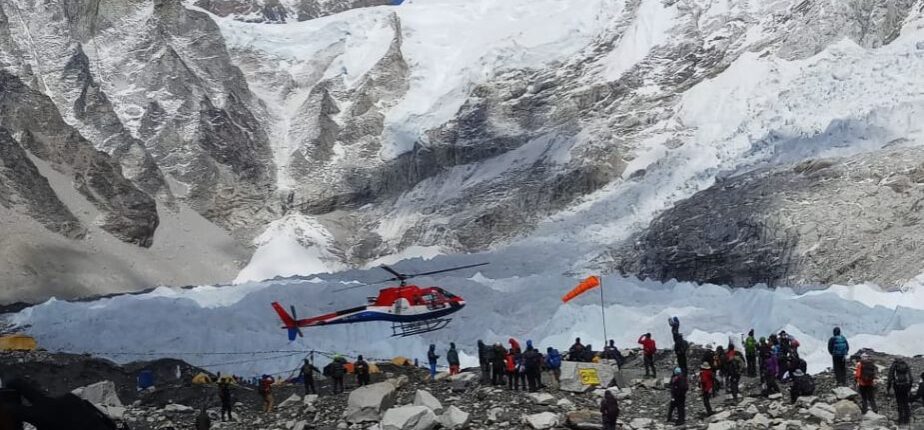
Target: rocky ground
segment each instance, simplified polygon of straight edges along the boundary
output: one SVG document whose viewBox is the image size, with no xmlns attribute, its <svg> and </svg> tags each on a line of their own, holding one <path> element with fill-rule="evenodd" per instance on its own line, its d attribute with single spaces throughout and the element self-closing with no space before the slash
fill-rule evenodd
<svg viewBox="0 0 924 430">
<path fill-rule="evenodd" d="M 198 409 L 207 404 L 214 428 L 234 430 L 243 429 L 293 430 L 322 429 L 426 430 L 438 427 L 484 429 L 516 428 L 548 429 L 552 428 L 601 429 L 598 406 L 603 393 L 602 388 L 579 393 L 562 390 L 544 373 L 544 382 L 549 385 L 536 394 L 480 385 L 475 368 L 454 377 L 442 374 L 436 382 L 428 382 L 426 370 L 382 364 L 382 373 L 374 375 L 372 385 L 359 390 L 348 376 L 346 394 L 331 395 L 329 385 L 323 380 L 320 385 L 321 396 L 303 396 L 300 385 L 283 384 L 274 389 L 278 407 L 270 414 L 259 412 L 259 398 L 253 386 L 243 385 L 234 387 L 235 422 L 220 422 L 216 388 L 212 385 L 193 385 L 190 376 L 201 370 L 175 360 L 163 360 L 119 366 L 107 361 L 84 356 L 37 353 L 4 353 L 0 359 L 0 375 L 7 378 L 13 375 L 24 375 L 33 378 L 52 394 L 59 394 L 78 388 L 78 392 L 136 430 L 193 428 Z M 816 376 L 817 396 L 801 399 L 794 405 L 788 402 L 788 387 L 783 383 L 784 396 L 761 397 L 757 379 L 744 378 L 741 387 L 742 396 L 737 403 L 723 392 L 713 399 L 714 415 L 705 417 L 700 395 L 693 390 L 688 396 L 688 429 L 894 429 L 894 401 L 880 395 L 880 414 L 861 416 L 855 393 L 848 389 L 835 389 L 832 375 L 826 372 Z M 621 411 L 620 429 L 651 429 L 674 428 L 665 421 L 669 394 L 663 385 L 673 363 L 669 351 L 662 351 L 658 356 L 659 379 L 644 379 L 638 353 L 632 350 L 621 374 L 625 387 L 615 388 Z M 156 389 L 140 393 L 134 390 L 134 374 L 141 368 L 154 369 L 159 383 Z M 924 369 L 924 357 L 908 358 L 914 370 Z M 873 353 L 878 365 L 886 366 L 894 357 Z M 914 423 L 924 423 L 924 410 L 914 409 Z M 924 428 L 924 424 L 912 424 L 909 428 Z M 175 374 L 178 365 L 182 376 L 178 380 Z"/>
</svg>

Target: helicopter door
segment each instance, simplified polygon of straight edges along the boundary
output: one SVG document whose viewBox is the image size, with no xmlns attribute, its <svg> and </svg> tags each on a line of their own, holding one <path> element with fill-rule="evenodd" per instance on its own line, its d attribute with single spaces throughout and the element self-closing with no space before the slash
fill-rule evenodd
<svg viewBox="0 0 924 430">
<path fill-rule="evenodd" d="M 409 302 L 405 298 L 400 298 L 395 300 L 393 307 L 393 313 L 397 315 L 401 315 L 407 311 L 409 307 Z"/>
</svg>

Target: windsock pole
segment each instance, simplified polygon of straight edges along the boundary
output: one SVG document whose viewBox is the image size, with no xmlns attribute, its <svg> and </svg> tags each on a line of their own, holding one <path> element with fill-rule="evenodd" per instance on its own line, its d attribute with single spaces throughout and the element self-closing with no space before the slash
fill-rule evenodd
<svg viewBox="0 0 924 430">
<path fill-rule="evenodd" d="M 600 281 L 601 310 L 601 314 L 603 322 L 603 332 L 604 336 L 603 343 L 604 348 L 608 345 L 608 341 L 606 327 L 605 311 L 604 302 L 604 290 L 603 292 L 604 287 L 602 277 L 599 277 Z"/>
</svg>

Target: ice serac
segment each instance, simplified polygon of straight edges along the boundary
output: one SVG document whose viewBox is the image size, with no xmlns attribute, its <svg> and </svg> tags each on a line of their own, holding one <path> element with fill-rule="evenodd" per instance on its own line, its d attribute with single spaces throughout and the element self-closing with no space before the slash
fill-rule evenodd
<svg viewBox="0 0 924 430">
<path fill-rule="evenodd" d="M 71 178 L 74 188 L 100 211 L 96 221 L 104 230 L 123 241 L 150 248 L 159 221 L 156 204 L 153 198 L 137 188 L 121 175 L 121 167 L 105 153 L 98 151 L 74 129 L 63 121 L 54 104 L 44 95 L 27 86 L 16 77 L 0 70 L 0 125 L 11 133 L 21 147 L 56 170 Z M 42 193 L 43 183 L 38 179 L 40 186 L 30 199 L 48 199 L 52 212 L 46 215 L 56 217 L 65 216 L 50 194 Z M 69 226 L 60 232 L 73 237 L 75 233 Z M 30 205 L 31 211 L 39 208 L 35 205 Z M 68 221 L 65 225 L 72 226 L 72 222 Z M 39 214 L 39 219 L 43 218 L 45 214 Z"/>
<path fill-rule="evenodd" d="M 883 286 L 898 287 L 921 273 L 918 263 L 924 256 L 920 246 L 921 203 L 924 199 L 924 157 L 919 148 L 895 146 L 845 158 L 807 160 L 791 165 L 761 169 L 728 178 L 676 205 L 653 221 L 647 231 L 634 240 L 633 249 L 626 251 L 621 270 L 661 280 L 673 279 L 741 286 L 763 283 L 773 285 L 852 283 L 871 281 Z"/>
<path fill-rule="evenodd" d="M 195 0 L 191 3 L 221 17 L 230 17 L 234 19 L 248 22 L 269 23 L 283 23 L 291 21 L 304 21 L 334 14 L 356 8 L 393 4 L 395 0 Z"/>
</svg>

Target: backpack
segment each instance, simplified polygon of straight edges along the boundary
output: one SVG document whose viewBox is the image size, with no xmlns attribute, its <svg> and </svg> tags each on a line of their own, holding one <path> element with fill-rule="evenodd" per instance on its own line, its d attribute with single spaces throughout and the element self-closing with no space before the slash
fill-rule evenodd
<svg viewBox="0 0 924 430">
<path fill-rule="evenodd" d="M 843 357 L 847 355 L 849 350 L 847 340 L 842 335 L 834 336 L 833 355 Z"/>
<path fill-rule="evenodd" d="M 553 350 L 548 356 L 547 361 L 548 367 L 552 369 L 557 369 L 561 367 L 562 358 L 560 354 L 557 350 Z"/>
<path fill-rule="evenodd" d="M 893 383 L 895 387 L 904 388 L 908 388 L 912 386 L 913 382 L 910 369 L 908 365 L 905 361 L 901 360 L 897 360 L 894 365 L 894 378 Z"/>
<path fill-rule="evenodd" d="M 814 379 L 809 375 L 805 375 L 800 377 L 799 377 L 797 382 L 802 395 L 813 395 L 815 391 L 816 387 Z"/>
<path fill-rule="evenodd" d="M 872 383 L 874 381 L 876 374 L 876 367 L 874 363 L 870 360 L 864 360 L 860 362 L 861 366 L 861 379 L 868 382 Z"/>
</svg>

